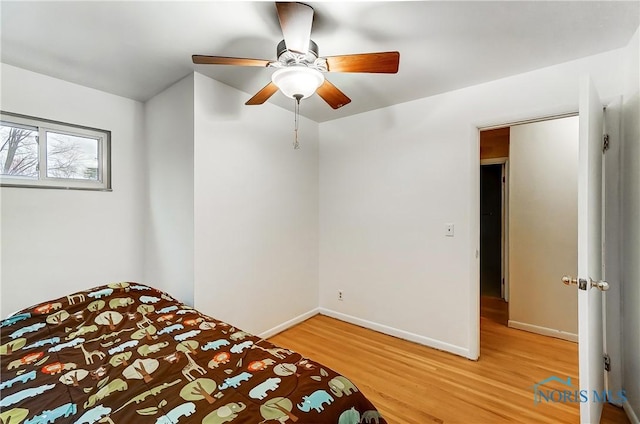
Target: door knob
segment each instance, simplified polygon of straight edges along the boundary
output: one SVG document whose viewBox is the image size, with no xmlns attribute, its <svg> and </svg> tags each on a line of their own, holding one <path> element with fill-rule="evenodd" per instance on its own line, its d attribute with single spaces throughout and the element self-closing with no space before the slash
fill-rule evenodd
<svg viewBox="0 0 640 424">
<path fill-rule="evenodd" d="M 578 280 L 569 276 L 566 275 L 562 277 L 562 281 L 564 284 L 568 286 L 573 285 L 578 285 Z"/>
<path fill-rule="evenodd" d="M 583 290 L 587 290 L 587 286 L 588 288 L 594 287 L 602 291 L 606 291 L 610 288 L 609 284 L 605 281 L 593 281 L 592 279 L 574 278 L 565 275 L 561 278 L 563 283 L 568 286 L 573 285 L 577 285 L 579 289 Z"/>
<path fill-rule="evenodd" d="M 610 287 L 608 283 L 605 281 L 591 281 L 591 287 L 595 287 L 602 291 L 608 291 Z"/>
</svg>

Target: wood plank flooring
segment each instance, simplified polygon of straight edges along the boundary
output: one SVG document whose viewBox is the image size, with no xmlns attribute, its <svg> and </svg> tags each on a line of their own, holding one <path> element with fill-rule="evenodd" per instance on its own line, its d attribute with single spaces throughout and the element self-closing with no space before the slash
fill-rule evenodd
<svg viewBox="0 0 640 424">
<path fill-rule="evenodd" d="M 348 376 L 377 407 L 390 424 L 459 423 L 463 424 L 532 423 L 579 423 L 579 406 L 575 403 L 534 403 L 533 384 L 550 376 L 571 377 L 572 384 L 577 387 L 577 344 L 509 328 L 504 325 L 506 314 L 499 304 L 483 301 L 483 316 L 481 320 L 481 357 L 477 362 L 379 333 L 324 316 L 319 315 L 269 339 L 274 343 L 294 350 Z M 606 404 L 602 423 L 629 423 L 623 410 Z"/>
</svg>

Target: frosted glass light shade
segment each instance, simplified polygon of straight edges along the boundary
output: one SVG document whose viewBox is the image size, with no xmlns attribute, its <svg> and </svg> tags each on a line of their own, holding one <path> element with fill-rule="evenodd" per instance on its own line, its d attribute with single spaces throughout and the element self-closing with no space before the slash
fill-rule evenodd
<svg viewBox="0 0 640 424">
<path fill-rule="evenodd" d="M 294 66 L 279 69 L 274 72 L 272 76 L 272 81 L 280 90 L 284 95 L 290 98 L 295 98 L 296 95 L 301 95 L 303 99 L 308 97 L 315 93 L 316 89 L 322 85 L 324 81 L 324 75 L 318 70 L 302 66 Z"/>
</svg>

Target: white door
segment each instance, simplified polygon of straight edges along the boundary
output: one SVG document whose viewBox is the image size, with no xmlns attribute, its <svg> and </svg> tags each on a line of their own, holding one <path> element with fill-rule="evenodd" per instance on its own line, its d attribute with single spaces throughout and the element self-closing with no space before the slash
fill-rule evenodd
<svg viewBox="0 0 640 424">
<path fill-rule="evenodd" d="M 588 396 L 588 401 L 580 402 L 580 415 L 581 423 L 595 424 L 600 422 L 603 404 L 594 398 L 594 393 L 602 394 L 604 387 L 602 291 L 594 284 L 602 279 L 602 172 L 603 106 L 590 78 L 586 77 L 581 80 L 580 87 L 579 120 L 579 164 L 578 187 L 578 275 L 579 287 L 577 291 L 578 302 L 579 376 L 579 389 Z"/>
<path fill-rule="evenodd" d="M 608 135 L 610 141 L 608 149 L 604 156 L 603 173 L 603 226 L 603 278 L 610 283 L 610 289 L 607 291 L 603 305 L 604 345 L 605 354 L 610 357 L 611 367 L 609 371 L 605 373 L 605 389 L 615 394 L 610 401 L 618 406 L 622 406 L 623 399 L 619 396 L 614 396 L 622 392 L 622 373 L 621 366 L 622 362 L 621 317 L 621 289 L 619 283 L 621 279 L 620 254 L 621 228 L 620 189 L 620 161 L 622 97 L 619 97 L 607 104 L 604 111 L 604 133 Z"/>
</svg>

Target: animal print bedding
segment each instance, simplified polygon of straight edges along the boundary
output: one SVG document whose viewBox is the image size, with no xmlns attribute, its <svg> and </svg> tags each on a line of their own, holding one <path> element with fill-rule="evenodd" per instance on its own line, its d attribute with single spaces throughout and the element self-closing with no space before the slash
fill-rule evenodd
<svg viewBox="0 0 640 424">
<path fill-rule="evenodd" d="M 158 290 L 134 283 L 116 283 L 73 294 L 20 311 L 1 322 L 0 369 L 0 420 L 1 424 L 100 423 L 120 424 L 169 423 L 235 424 L 298 423 L 378 424 L 386 422 L 349 379 L 316 362 L 205 315 Z"/>
</svg>

